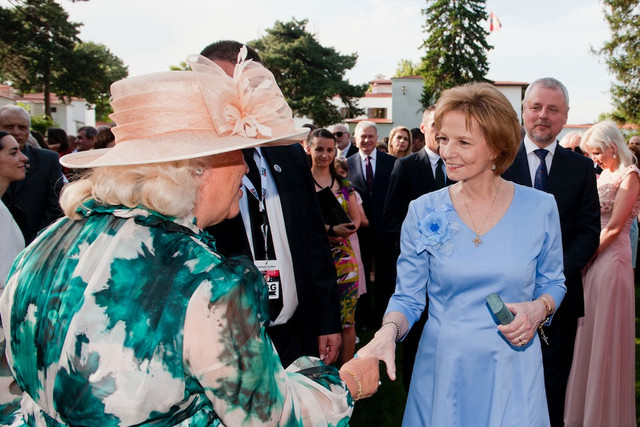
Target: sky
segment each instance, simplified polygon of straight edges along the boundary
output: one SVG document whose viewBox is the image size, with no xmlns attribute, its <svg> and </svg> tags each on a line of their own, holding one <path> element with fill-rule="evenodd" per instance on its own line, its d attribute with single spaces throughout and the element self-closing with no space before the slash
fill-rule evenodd
<svg viewBox="0 0 640 427">
<path fill-rule="evenodd" d="M 345 75 L 352 84 L 367 83 L 379 74 L 392 78 L 400 59 L 409 59 L 417 63 L 424 52 L 418 48 L 426 37 L 422 28 L 426 18 L 420 13 L 427 3 L 423 0 L 242 0 L 230 1 L 208 0 L 92 0 L 74 3 L 61 0 L 72 21 L 83 22 L 80 39 L 104 44 L 128 66 L 130 76 L 166 70 L 172 65 L 177 65 L 192 53 L 198 53 L 209 43 L 226 38 L 246 42 L 259 38 L 278 20 L 283 21 L 308 19 L 307 28 L 323 46 L 330 46 L 344 54 L 358 53 L 358 63 Z M 537 78 L 549 76 L 557 78 L 567 86 L 570 98 L 569 124 L 595 123 L 600 113 L 611 112 L 609 89 L 612 80 L 604 60 L 591 52 L 611 37 L 599 0 L 486 0 L 487 12 L 493 11 L 503 25 L 500 31 L 491 33 L 487 39 L 494 48 L 488 53 L 489 67 L 488 78 L 497 81 L 531 82 Z"/>
</svg>

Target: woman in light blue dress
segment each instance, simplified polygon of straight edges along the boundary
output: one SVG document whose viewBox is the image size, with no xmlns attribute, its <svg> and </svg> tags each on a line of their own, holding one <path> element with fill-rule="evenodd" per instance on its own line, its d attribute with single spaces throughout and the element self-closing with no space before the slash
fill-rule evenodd
<svg viewBox="0 0 640 427">
<path fill-rule="evenodd" d="M 559 215 L 552 195 L 503 180 L 500 175 L 512 162 L 518 147 L 520 127 L 515 113 L 505 97 L 490 84 L 471 84 L 445 91 L 436 105 L 435 120 L 439 132 L 440 154 L 446 163 L 448 176 L 458 184 L 423 196 L 411 203 L 402 230 L 396 290 L 389 303 L 381 328 L 370 343 L 359 352 L 359 356 L 376 356 L 385 361 L 390 378 L 395 379 L 395 343 L 404 336 L 424 311 L 427 294 L 429 317 L 420 341 L 403 421 L 405 426 L 549 426 L 538 327 L 549 320 L 565 294 Z M 496 292 L 515 316 L 511 324 L 499 325 L 486 303 L 486 296 Z"/>
</svg>

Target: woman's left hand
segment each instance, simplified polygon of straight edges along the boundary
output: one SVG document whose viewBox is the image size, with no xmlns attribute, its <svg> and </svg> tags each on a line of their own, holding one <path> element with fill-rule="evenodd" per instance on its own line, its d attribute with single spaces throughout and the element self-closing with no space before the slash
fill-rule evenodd
<svg viewBox="0 0 640 427">
<path fill-rule="evenodd" d="M 544 321 L 546 317 L 545 308 L 544 304 L 537 300 L 536 301 L 517 303 L 506 303 L 507 308 L 515 315 L 514 321 L 507 325 L 497 325 L 500 332 L 515 346 L 524 346 L 532 340 L 540 323 Z"/>
</svg>

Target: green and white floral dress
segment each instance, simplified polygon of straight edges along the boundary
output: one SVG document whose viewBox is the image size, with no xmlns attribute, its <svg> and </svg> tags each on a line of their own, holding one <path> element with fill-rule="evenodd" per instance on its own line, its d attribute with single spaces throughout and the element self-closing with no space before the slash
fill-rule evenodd
<svg viewBox="0 0 640 427">
<path fill-rule="evenodd" d="M 261 275 L 246 258 L 226 259 L 215 252 L 214 240 L 195 226 L 195 217 L 179 219 L 166 217 L 144 208 L 105 207 L 90 201 L 80 207 L 81 220 L 62 219 L 50 227 L 16 259 L 0 302 L 6 360 L 2 360 L 0 383 L 1 424 L 109 426 L 140 425 L 347 425 L 354 404 L 336 369 L 311 358 L 300 358 L 285 371 L 262 325 L 267 319 L 267 292 Z"/>
</svg>

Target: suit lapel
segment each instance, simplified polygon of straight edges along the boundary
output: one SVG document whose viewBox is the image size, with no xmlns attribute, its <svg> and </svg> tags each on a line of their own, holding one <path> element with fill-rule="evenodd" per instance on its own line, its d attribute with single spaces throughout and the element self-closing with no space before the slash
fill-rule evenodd
<svg viewBox="0 0 640 427">
<path fill-rule="evenodd" d="M 357 153 L 348 159 L 351 160 L 349 167 L 349 175 L 353 185 L 358 188 L 366 189 L 367 187 L 364 177 L 361 164 L 361 160 L 360 155 Z"/>
<path fill-rule="evenodd" d="M 14 196 L 20 192 L 22 188 L 33 176 L 38 167 L 37 163 L 37 159 L 33 150 L 30 146 L 26 145 L 23 152 L 28 158 L 27 170 L 24 180 L 16 181 L 10 184 Z"/>
<path fill-rule="evenodd" d="M 527 157 L 526 150 L 524 146 L 524 142 L 521 143 L 512 167 L 514 168 L 514 182 L 525 186 L 532 187 L 531 177 Z"/>
<path fill-rule="evenodd" d="M 561 179 L 561 176 L 567 169 L 566 161 L 570 151 L 563 147 L 558 144 L 554 153 L 551 168 L 549 172 L 545 187 L 545 192 L 553 193 L 557 187 Z"/>
<path fill-rule="evenodd" d="M 424 179 L 426 183 L 425 187 L 431 189 L 435 188 L 435 180 L 432 167 L 430 161 L 429 157 L 425 150 L 423 149 L 417 153 L 416 158 L 416 162 L 417 168 Z"/>
</svg>

